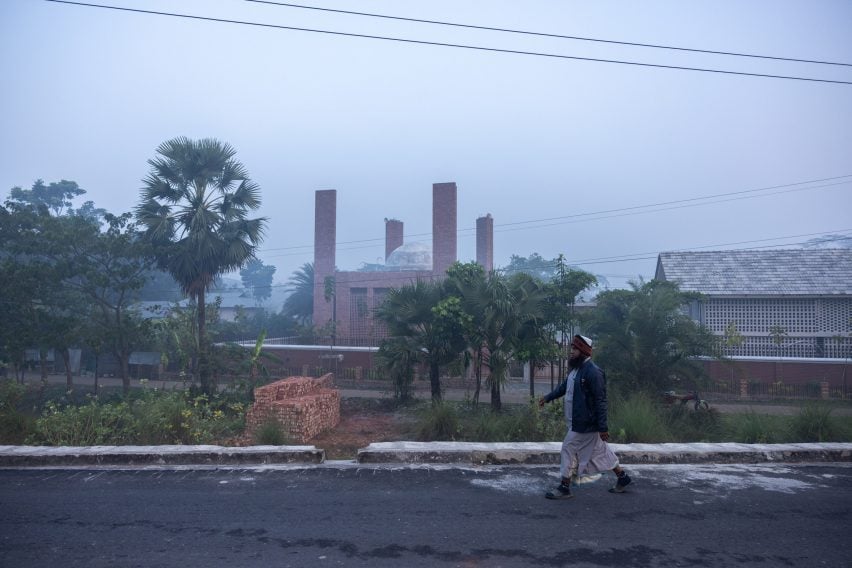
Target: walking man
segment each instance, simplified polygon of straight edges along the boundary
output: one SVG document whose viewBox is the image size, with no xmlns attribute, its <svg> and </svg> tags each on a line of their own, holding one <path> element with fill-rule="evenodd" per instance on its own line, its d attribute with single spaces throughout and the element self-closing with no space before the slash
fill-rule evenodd
<svg viewBox="0 0 852 568">
<path fill-rule="evenodd" d="M 609 438 L 607 420 L 608 407 L 604 372 L 591 361 L 592 349 L 592 339 L 576 334 L 572 340 L 569 363 L 570 371 L 565 380 L 551 392 L 539 400 L 539 406 L 565 396 L 564 407 L 566 422 L 568 429 L 561 450 L 560 472 L 562 478 L 559 486 L 545 495 L 548 499 L 568 499 L 572 497 L 571 490 L 572 462 L 577 468 L 577 474 L 581 476 L 612 470 L 616 476 L 616 482 L 609 492 L 622 493 L 631 482 L 631 478 L 619 465 L 618 459 L 607 443 Z"/>
</svg>

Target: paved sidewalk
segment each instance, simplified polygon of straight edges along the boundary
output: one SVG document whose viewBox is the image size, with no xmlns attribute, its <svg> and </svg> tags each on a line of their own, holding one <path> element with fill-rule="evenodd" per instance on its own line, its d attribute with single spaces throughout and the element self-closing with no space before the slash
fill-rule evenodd
<svg viewBox="0 0 852 568">
<path fill-rule="evenodd" d="M 240 448 L 217 446 L 171 446 L 109 446 L 75 447 L 0 446 L 0 467 L 124 466 L 217 465 L 321 464 L 325 462 L 325 451 L 312 446 L 257 446 Z M 647 464 L 801 462 L 852 462 L 852 443 L 782 444 L 693 443 L 689 444 L 611 444 L 623 464 Z M 407 442 L 385 442 L 372 444 L 360 450 L 354 463 L 503 465 L 522 464 L 555 464 L 559 462 L 560 442 L 528 443 Z"/>
</svg>

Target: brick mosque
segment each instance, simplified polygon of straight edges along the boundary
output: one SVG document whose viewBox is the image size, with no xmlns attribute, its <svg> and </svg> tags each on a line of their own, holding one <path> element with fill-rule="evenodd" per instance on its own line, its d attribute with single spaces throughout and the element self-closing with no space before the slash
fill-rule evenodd
<svg viewBox="0 0 852 568">
<path fill-rule="evenodd" d="M 385 263 L 356 271 L 341 271 L 336 269 L 336 253 L 337 190 L 316 190 L 315 199 L 314 281 L 313 323 L 319 329 L 331 330 L 334 322 L 334 340 L 337 345 L 374 346 L 387 334 L 383 326 L 372 318 L 372 311 L 382 303 L 390 289 L 421 280 L 431 280 L 443 278 L 447 269 L 457 260 L 457 188 L 454 182 L 432 184 L 432 244 L 404 243 L 403 222 L 396 219 L 385 219 Z M 476 220 L 476 261 L 487 271 L 493 270 L 493 218 L 488 214 Z"/>
</svg>

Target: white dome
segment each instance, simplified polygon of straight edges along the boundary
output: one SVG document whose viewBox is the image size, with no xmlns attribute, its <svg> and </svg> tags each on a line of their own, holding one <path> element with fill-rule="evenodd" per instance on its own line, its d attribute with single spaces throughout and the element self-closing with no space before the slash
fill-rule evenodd
<svg viewBox="0 0 852 568">
<path fill-rule="evenodd" d="M 428 271 L 432 270 L 432 254 L 431 245 L 420 242 L 414 242 L 405 244 L 395 249 L 388 257 L 386 261 L 386 267 L 390 270 L 423 270 Z"/>
</svg>

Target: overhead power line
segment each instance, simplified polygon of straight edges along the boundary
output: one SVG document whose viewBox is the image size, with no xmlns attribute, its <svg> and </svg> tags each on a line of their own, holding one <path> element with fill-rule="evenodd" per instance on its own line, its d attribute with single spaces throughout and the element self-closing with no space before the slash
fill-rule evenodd
<svg viewBox="0 0 852 568">
<path fill-rule="evenodd" d="M 388 41 L 412 44 L 446 47 L 479 51 L 543 57 L 558 59 L 626 65 L 640 67 L 712 73 L 718 74 L 836 84 L 852 85 L 852 81 L 846 81 L 805 77 L 745 72 L 695 67 L 656 64 L 622 60 L 584 57 L 538 52 L 497 48 L 411 39 L 325 30 L 229 19 L 122 7 L 65 0 L 44 0 L 47 2 L 128 12 L 233 24 L 331 35 Z"/>
<path fill-rule="evenodd" d="M 544 227 L 569 223 L 576 218 L 593 221 L 609 218 L 665 211 L 675 209 L 721 203 L 730 201 L 776 195 L 780 193 L 818 189 L 852 182 L 852 174 L 764 187 L 755 189 L 743 190 L 648 204 L 579 213 L 563 216 L 495 224 L 495 232 L 503 232 Z M 263 249 L 259 252 L 266 252 L 305 249 L 310 249 L 314 245 L 298 245 L 294 246 Z M 372 238 L 346 241 L 340 241 L 337 245 L 384 242 L 384 238 Z M 430 233 L 405 234 L 407 238 L 432 236 Z M 810 184 L 843 179 L 835 183 L 814 186 Z M 359 248 L 370 248 L 375 244 L 361 247 L 351 247 L 340 250 L 355 250 Z M 475 231 L 475 228 L 460 229 L 458 233 Z M 765 192 L 778 189 L 786 190 L 754 195 L 760 192 Z M 526 227 L 506 228 L 520 225 L 527 225 Z M 661 209 L 652 208 L 666 207 Z M 729 197 L 729 199 L 719 199 Z"/>
<path fill-rule="evenodd" d="M 852 66 L 852 63 L 837 62 L 784 57 L 711 50 L 632 42 L 577 36 L 477 25 L 443 21 L 404 17 L 381 14 L 327 8 L 266 0 L 243 0 L 253 3 L 319 11 L 410 22 L 479 30 L 500 32 L 533 36 L 621 45 L 635 47 L 640 47 L 698 53 L 793 62 L 841 66 Z"/>
<path fill-rule="evenodd" d="M 842 230 L 792 235 L 759 239 L 671 249 L 667 250 L 671 252 L 685 252 L 700 249 L 719 249 L 732 246 L 798 238 L 826 236 L 831 237 L 839 234 L 852 232 L 851 228 Z M 653 259 L 657 258 L 659 252 L 643 252 L 612 256 L 565 260 L 565 264 L 573 266 L 582 266 L 596 264 L 611 264 Z M 380 283 L 385 281 L 380 272 L 362 272 L 364 278 L 346 280 L 350 284 L 359 284 Z M 723 249 L 731 251 L 754 250 L 769 248 L 790 247 L 807 244 L 809 240 L 790 243 L 772 244 L 729 249 Z M 282 288 L 295 287 L 290 283 L 283 283 L 260 287 L 237 287 L 222 289 L 217 291 L 251 292 L 256 288 Z M 543 263 L 543 267 L 553 267 L 559 265 L 556 260 Z M 845 240 L 845 235 L 826 240 L 825 242 L 831 242 Z M 172 291 L 174 288 L 154 288 L 149 291 Z M 421 279 L 434 279 L 439 277 L 434 275 L 421 276 Z M 315 282 L 314 286 L 326 285 L 321 282 Z M 210 294 L 215 297 L 217 290 L 211 290 Z M 632 276 L 618 275 L 619 278 L 628 278 Z M 347 272 L 359 272 L 357 271 L 343 271 Z"/>
</svg>

